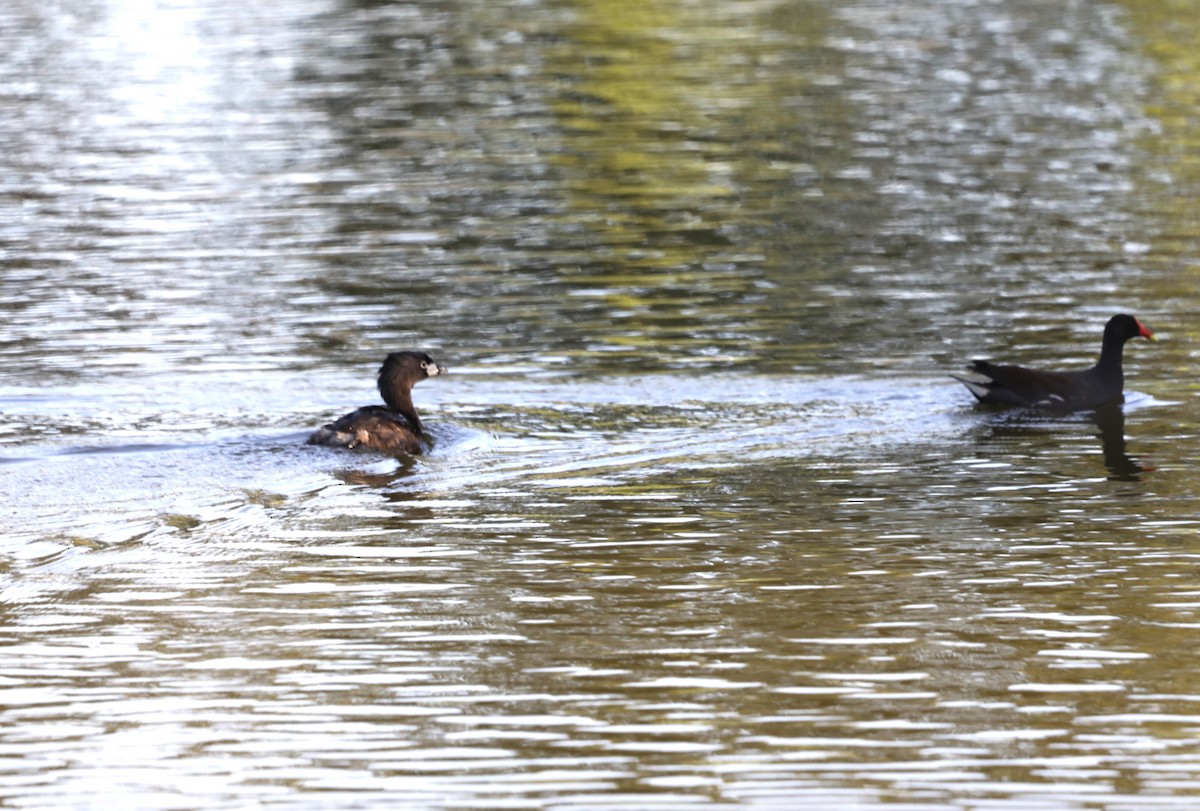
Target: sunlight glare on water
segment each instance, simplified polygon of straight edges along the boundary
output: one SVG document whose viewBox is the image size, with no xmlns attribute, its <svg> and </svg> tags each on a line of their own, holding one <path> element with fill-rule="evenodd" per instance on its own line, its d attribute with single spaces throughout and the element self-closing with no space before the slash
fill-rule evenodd
<svg viewBox="0 0 1200 811">
<path fill-rule="evenodd" d="M 0 92 L 4 98 L 0 241 L 0 803 L 17 808 L 764 808 L 1112 811 L 1190 807 L 1200 790 L 1195 744 L 1200 673 L 1191 660 L 1200 628 L 1190 312 L 1195 241 L 1188 148 L 1191 24 L 1161 4 L 648 2 L 361 3 L 95 0 L 80 5 L 19 2 L 0 11 Z M 1093 362 L 1106 318 L 1133 311 L 1164 340 L 1128 344 L 1124 408 L 1068 416 L 982 411 L 949 375 L 975 356 L 1070 368 Z M 378 402 L 373 376 L 388 351 L 420 347 L 451 369 L 413 392 L 433 446 L 417 459 L 305 446 L 309 431 L 359 405 Z"/>
</svg>

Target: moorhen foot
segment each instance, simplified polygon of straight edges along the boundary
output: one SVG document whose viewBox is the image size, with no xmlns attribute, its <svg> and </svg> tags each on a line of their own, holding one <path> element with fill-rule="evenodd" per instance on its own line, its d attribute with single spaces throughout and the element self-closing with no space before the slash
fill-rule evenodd
<svg viewBox="0 0 1200 811">
<path fill-rule="evenodd" d="M 1124 379 L 1122 367 L 1122 355 L 1125 342 L 1132 338 L 1141 337 L 1153 340 L 1153 333 L 1131 315 L 1119 314 L 1113 316 L 1105 326 L 1101 352 L 1098 362 L 1091 369 L 1066 372 L 1041 371 L 1013 365 L 997 365 L 977 359 L 967 368 L 985 378 L 978 381 L 953 375 L 967 387 L 981 404 L 1028 407 L 1064 412 L 1093 409 L 1122 397 Z"/>
</svg>

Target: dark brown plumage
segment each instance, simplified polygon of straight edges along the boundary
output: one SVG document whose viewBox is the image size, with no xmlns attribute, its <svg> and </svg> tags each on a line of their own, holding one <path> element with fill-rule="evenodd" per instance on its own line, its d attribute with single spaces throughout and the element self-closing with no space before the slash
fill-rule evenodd
<svg viewBox="0 0 1200 811">
<path fill-rule="evenodd" d="M 967 387 L 980 403 L 999 405 L 1032 407 L 1064 412 L 1093 409 L 1122 397 L 1124 380 L 1122 365 L 1123 348 L 1128 339 L 1141 337 L 1153 340 L 1153 333 L 1130 314 L 1113 315 L 1106 325 L 1099 360 L 1091 369 L 1064 372 L 1042 371 L 1011 365 L 997 365 L 981 360 L 974 361 L 968 368 L 985 378 L 980 381 L 954 376 Z"/>
<path fill-rule="evenodd" d="M 417 454 L 422 450 L 423 427 L 411 400 L 411 389 L 417 383 L 429 377 L 447 373 L 449 369 L 436 363 L 428 354 L 412 351 L 402 351 L 388 355 L 381 367 L 378 376 L 378 388 L 387 406 L 364 406 L 319 429 L 309 437 L 307 444 L 352 448 L 362 447 L 393 453 Z"/>
</svg>

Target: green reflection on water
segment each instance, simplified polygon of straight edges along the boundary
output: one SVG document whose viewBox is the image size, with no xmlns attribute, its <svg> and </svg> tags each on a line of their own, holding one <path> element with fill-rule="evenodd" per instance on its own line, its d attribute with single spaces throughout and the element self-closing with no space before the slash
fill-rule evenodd
<svg viewBox="0 0 1200 811">
<path fill-rule="evenodd" d="M 1172 0 L 1122 0 L 1123 19 L 1135 34 L 1140 51 L 1153 61 L 1152 85 L 1142 99 L 1144 110 L 1159 126 L 1142 134 L 1137 143 L 1143 150 L 1134 176 L 1138 184 L 1126 205 L 1147 216 L 1147 228 L 1136 236 L 1140 264 L 1152 270 L 1145 282 L 1158 307 L 1172 316 L 1168 327 L 1176 340 L 1164 347 L 1172 373 L 1169 390 L 1194 396 L 1200 389 L 1200 383 L 1190 369 L 1194 358 L 1187 346 L 1200 340 L 1200 327 L 1193 315 L 1200 292 L 1200 217 L 1195 201 L 1200 193 L 1200 130 L 1197 117 L 1200 101 L 1200 54 L 1195 46 L 1200 37 L 1200 18 L 1194 3 Z"/>
<path fill-rule="evenodd" d="M 808 162 L 831 150 L 829 134 L 845 126 L 836 101 L 817 108 L 813 94 L 811 52 L 828 32 L 830 20 L 824 8 L 804 3 L 783 14 L 776 9 L 723 4 L 625 3 L 575 3 L 572 23 L 564 27 L 562 42 L 548 54 L 547 72 L 563 85 L 554 103 L 563 145 L 548 158 L 563 179 L 564 221 L 585 228 L 583 239 L 591 254 L 585 266 L 559 268 L 569 286 L 585 289 L 617 328 L 600 330 L 597 361 L 606 367 L 632 357 L 711 364 L 799 360 L 781 347 L 795 313 L 778 314 L 779 287 L 803 290 L 824 272 L 820 245 L 811 246 L 801 263 L 789 244 L 797 233 L 811 234 L 822 207 L 812 179 L 832 167 Z"/>
</svg>

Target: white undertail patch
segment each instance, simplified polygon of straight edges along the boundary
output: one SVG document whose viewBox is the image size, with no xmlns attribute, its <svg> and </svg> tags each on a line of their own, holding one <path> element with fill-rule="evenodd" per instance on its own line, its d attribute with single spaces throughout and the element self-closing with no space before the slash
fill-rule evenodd
<svg viewBox="0 0 1200 811">
<path fill-rule="evenodd" d="M 984 382 L 978 382 L 955 376 L 955 378 L 965 385 L 971 393 L 978 398 L 982 398 L 988 395 L 991 390 L 992 381 L 988 380 Z"/>
</svg>

